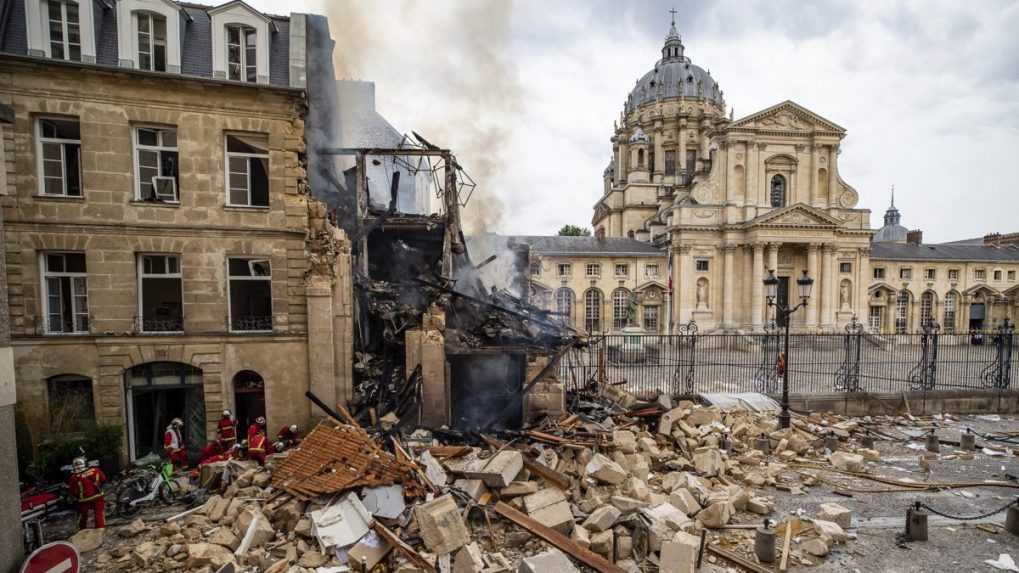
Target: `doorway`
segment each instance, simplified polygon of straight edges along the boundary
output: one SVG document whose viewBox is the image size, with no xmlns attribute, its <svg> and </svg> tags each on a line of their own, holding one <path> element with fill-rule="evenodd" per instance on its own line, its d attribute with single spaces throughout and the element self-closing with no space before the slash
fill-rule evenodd
<svg viewBox="0 0 1019 573">
<path fill-rule="evenodd" d="M 257 418 L 265 416 L 265 395 L 264 390 L 265 386 L 263 378 L 256 372 L 248 370 L 242 370 L 235 375 L 233 379 L 235 411 L 234 413 L 237 424 L 239 440 L 245 439 L 247 435 L 247 429 Z"/>
<path fill-rule="evenodd" d="M 777 293 L 777 303 L 778 307 L 788 307 L 789 299 L 789 276 L 778 276 Z M 788 317 L 776 309 L 776 323 L 778 327 L 785 328 Z"/>
<path fill-rule="evenodd" d="M 969 324 L 969 330 L 975 330 L 979 331 L 984 329 L 984 327 L 986 316 L 986 308 L 984 303 L 974 303 L 970 305 Z"/>
<path fill-rule="evenodd" d="M 486 428 L 503 413 L 508 415 L 493 427 L 499 429 L 519 429 L 522 423 L 523 407 L 523 397 L 520 390 L 525 383 L 526 359 L 525 354 L 480 354 L 449 355 L 450 371 L 450 424 L 455 430 L 474 431 Z"/>
<path fill-rule="evenodd" d="M 196 462 L 206 442 L 204 393 L 202 386 L 202 371 L 189 365 L 169 362 L 155 362 L 135 366 L 125 371 L 126 400 L 128 424 L 129 457 L 133 461 L 152 454 L 163 456 L 163 434 L 172 419 L 179 418 L 184 422 L 183 438 L 190 463 Z"/>
</svg>

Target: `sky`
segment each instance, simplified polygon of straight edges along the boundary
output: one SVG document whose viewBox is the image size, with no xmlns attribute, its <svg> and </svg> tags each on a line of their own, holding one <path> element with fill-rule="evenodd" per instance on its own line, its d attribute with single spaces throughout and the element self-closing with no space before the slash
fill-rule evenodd
<svg viewBox="0 0 1019 573">
<path fill-rule="evenodd" d="M 848 129 L 839 160 L 840 175 L 861 194 L 859 207 L 872 210 L 871 225 L 879 228 L 893 184 L 905 227 L 923 229 L 925 242 L 949 241 L 996 232 L 1019 232 L 1019 185 L 1015 175 L 1019 151 L 1019 1 L 985 0 L 974 3 L 935 0 L 802 2 L 798 0 L 641 1 L 443 0 L 307 0 L 288 4 L 291 10 L 327 14 L 337 47 L 334 59 L 341 77 L 375 81 L 377 109 L 401 131 L 415 130 L 439 145 L 451 147 L 479 185 L 466 212 L 481 230 L 515 234 L 551 234 L 564 224 L 590 226 L 593 206 L 603 192 L 602 173 L 610 158 L 613 123 L 636 80 L 658 60 L 673 8 L 688 58 L 713 74 L 738 118 L 790 99 Z M 252 5 L 278 13 L 278 3 L 255 0 Z"/>
</svg>

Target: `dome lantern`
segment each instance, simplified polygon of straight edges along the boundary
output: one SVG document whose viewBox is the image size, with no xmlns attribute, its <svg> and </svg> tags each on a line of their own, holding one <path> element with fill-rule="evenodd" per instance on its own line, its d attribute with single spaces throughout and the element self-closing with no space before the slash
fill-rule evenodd
<svg viewBox="0 0 1019 573">
<path fill-rule="evenodd" d="M 672 18 L 670 29 L 662 49 L 662 61 L 678 60 L 682 61 L 684 57 L 684 47 L 680 37 L 676 29 L 675 18 L 677 11 L 674 9 L 670 11 Z"/>
</svg>

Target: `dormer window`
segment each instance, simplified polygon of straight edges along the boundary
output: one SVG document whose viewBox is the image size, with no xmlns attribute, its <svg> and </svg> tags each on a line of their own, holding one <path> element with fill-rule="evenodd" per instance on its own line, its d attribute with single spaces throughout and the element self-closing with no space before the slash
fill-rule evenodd
<svg viewBox="0 0 1019 573">
<path fill-rule="evenodd" d="M 137 13 L 138 69 L 154 71 L 166 71 L 167 59 L 167 41 L 166 18 L 158 14 L 146 13 Z"/>
<path fill-rule="evenodd" d="M 236 81 L 257 82 L 257 33 L 254 28 L 240 25 L 230 25 L 226 27 L 228 79 Z"/>
<path fill-rule="evenodd" d="M 49 0 L 48 5 L 48 23 L 50 56 L 55 59 L 74 61 L 81 61 L 81 33 L 79 19 L 79 8 L 77 3 L 69 1 Z"/>
</svg>

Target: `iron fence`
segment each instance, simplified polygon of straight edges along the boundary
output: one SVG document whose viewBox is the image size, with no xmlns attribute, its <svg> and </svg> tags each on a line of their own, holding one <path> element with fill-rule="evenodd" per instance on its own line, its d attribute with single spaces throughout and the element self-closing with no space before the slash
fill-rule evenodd
<svg viewBox="0 0 1019 573">
<path fill-rule="evenodd" d="M 762 333 L 740 334 L 699 333 L 693 322 L 671 335 L 611 334 L 591 337 L 585 347 L 573 349 L 560 362 L 558 375 L 571 390 L 595 381 L 624 385 L 631 392 L 645 397 L 665 393 L 675 396 L 709 392 L 758 392 L 777 395 L 782 389 L 782 367 L 789 367 L 790 393 L 795 395 L 852 392 L 895 393 L 906 391 L 962 390 L 1009 390 L 1019 383 L 1019 339 L 1010 323 L 992 331 L 945 335 L 933 322 L 917 333 L 879 335 L 867 332 L 854 322 L 841 333 L 790 334 L 788 360 L 782 360 L 785 333 L 772 328 Z"/>
</svg>

